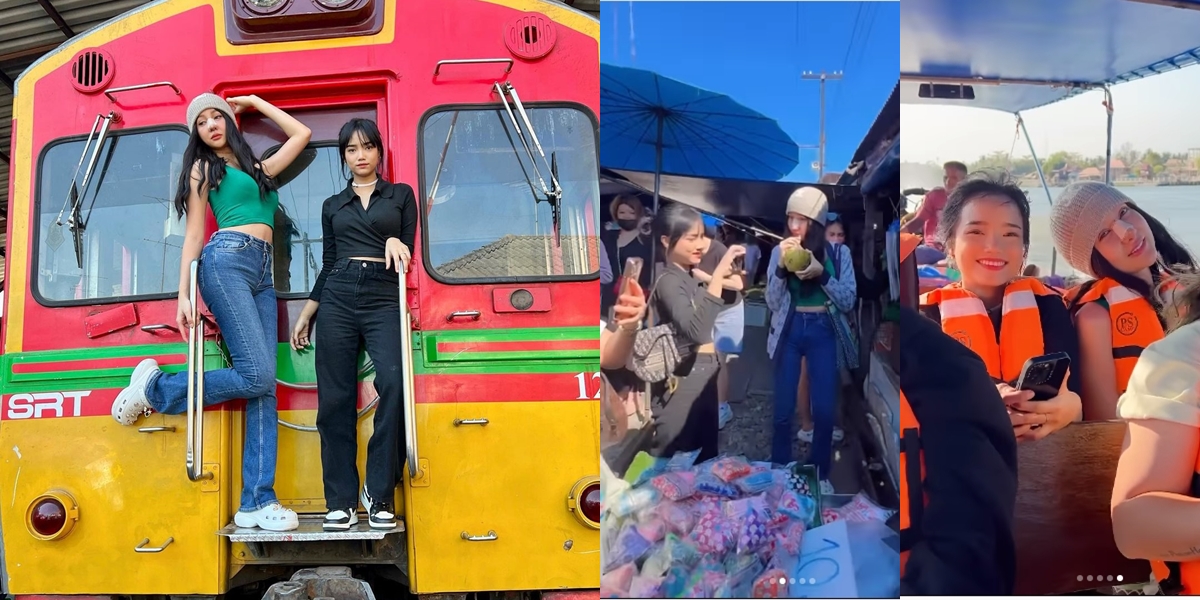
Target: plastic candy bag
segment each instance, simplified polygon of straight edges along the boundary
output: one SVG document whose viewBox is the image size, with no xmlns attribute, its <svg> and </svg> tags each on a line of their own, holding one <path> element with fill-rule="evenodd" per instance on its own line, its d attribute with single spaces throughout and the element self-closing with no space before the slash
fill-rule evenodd
<svg viewBox="0 0 1200 600">
<path fill-rule="evenodd" d="M 681 536 L 686 536 L 691 533 L 696 521 L 696 517 L 689 506 L 673 502 L 663 502 L 656 507 L 656 514 L 664 523 L 668 532 Z"/>
<path fill-rule="evenodd" d="M 631 583 L 634 577 L 637 573 L 637 567 L 632 563 L 626 563 L 607 573 L 601 577 L 601 587 L 624 594 L 629 593 Z"/>
<path fill-rule="evenodd" d="M 773 485 L 775 478 L 773 474 L 769 471 L 759 471 L 747 475 L 737 480 L 735 484 L 742 493 L 748 495 L 753 495 L 765 492 Z"/>
<path fill-rule="evenodd" d="M 867 497 L 862 491 L 854 496 L 850 502 L 838 510 L 842 519 L 848 522 L 863 522 L 870 521 L 885 522 L 893 516 L 895 512 L 881 507 Z"/>
<path fill-rule="evenodd" d="M 658 542 L 664 539 L 667 531 L 666 523 L 660 518 L 655 518 L 636 525 L 637 531 L 643 538 L 652 543 Z"/>
<path fill-rule="evenodd" d="M 650 487 L 640 487 L 632 490 L 622 495 L 614 500 L 610 509 L 611 513 L 620 518 L 624 518 L 644 508 L 648 507 L 657 503 L 660 495 L 658 491 Z"/>
<path fill-rule="evenodd" d="M 664 577 L 654 577 L 636 576 L 632 579 L 629 591 L 629 598 L 664 598 Z"/>
<path fill-rule="evenodd" d="M 626 563 L 633 563 L 643 556 L 653 545 L 639 534 L 635 526 L 627 525 L 619 534 L 607 556 L 607 563 L 604 572 L 606 573 L 617 568 Z"/>
<path fill-rule="evenodd" d="M 803 537 L 807 529 L 804 523 L 799 521 L 789 521 L 783 528 L 776 533 L 773 541 L 776 554 L 782 552 L 792 556 L 799 556 L 801 549 Z"/>
<path fill-rule="evenodd" d="M 822 509 L 822 524 L 827 525 L 841 519 L 841 515 L 836 509 L 828 508 Z"/>
<path fill-rule="evenodd" d="M 726 483 L 730 483 L 751 473 L 752 469 L 748 463 L 742 458 L 726 457 L 722 457 L 712 464 L 711 472 Z"/>
<path fill-rule="evenodd" d="M 752 598 L 780 598 L 787 597 L 789 590 L 786 573 L 780 569 L 769 569 L 757 578 L 753 584 L 752 593 Z"/>
<path fill-rule="evenodd" d="M 722 480 L 713 473 L 702 473 L 697 476 L 695 485 L 697 493 L 728 498 L 733 498 L 738 497 L 739 493 L 736 487 Z"/>
<path fill-rule="evenodd" d="M 701 517 L 696 526 L 693 535 L 697 543 L 697 548 L 703 553 L 713 555 L 722 556 L 733 547 L 736 539 L 729 522 L 719 511 L 710 511 Z"/>
<path fill-rule="evenodd" d="M 663 581 L 663 587 L 664 595 L 669 598 L 679 598 L 684 597 L 691 576 L 691 572 L 688 567 L 681 565 L 676 565 L 671 567 Z"/>
<path fill-rule="evenodd" d="M 680 500 L 692 496 L 696 491 L 696 475 L 690 471 L 666 472 L 650 479 L 650 485 L 668 500 Z"/>
<path fill-rule="evenodd" d="M 752 508 L 739 526 L 736 549 L 737 554 L 752 554 L 768 542 L 767 521 L 760 510 Z"/>
<path fill-rule="evenodd" d="M 664 469 L 668 472 L 685 471 L 690 469 L 694 466 L 695 460 L 699 457 L 700 449 L 688 452 L 677 452 L 667 463 Z"/>
</svg>

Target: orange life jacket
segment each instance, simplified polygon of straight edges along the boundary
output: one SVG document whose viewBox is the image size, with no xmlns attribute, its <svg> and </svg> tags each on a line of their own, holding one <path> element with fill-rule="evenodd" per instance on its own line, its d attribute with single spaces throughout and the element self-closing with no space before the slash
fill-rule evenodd
<svg viewBox="0 0 1200 600">
<path fill-rule="evenodd" d="M 900 572 L 903 577 L 910 549 L 917 540 L 919 536 L 921 518 L 926 501 L 923 491 L 923 483 L 925 471 L 920 443 L 919 424 L 902 390 L 900 396 L 900 427 L 901 443 L 899 460 L 900 532 Z"/>
<path fill-rule="evenodd" d="M 1112 336 L 1112 351 L 1116 372 L 1116 384 L 1118 395 L 1126 390 L 1131 373 L 1141 354 L 1148 345 L 1163 338 L 1165 334 L 1162 325 L 1154 308 L 1145 298 L 1110 278 L 1105 278 L 1096 282 L 1080 297 L 1081 286 L 1074 288 L 1067 295 L 1067 301 L 1077 307 L 1104 299 L 1108 306 Z M 1170 288 L 1176 284 L 1171 282 L 1164 285 Z"/>
<path fill-rule="evenodd" d="M 1045 354 L 1043 332 L 1040 313 L 1037 307 L 1037 296 L 1059 296 L 1036 278 L 1018 278 L 1006 287 L 1003 300 L 1001 328 L 998 344 L 993 324 L 982 301 L 974 294 L 955 283 L 922 295 L 920 306 L 939 306 L 942 330 L 972 350 L 983 359 L 991 376 L 996 379 L 1008 382 L 1017 381 L 1027 360 Z"/>
</svg>

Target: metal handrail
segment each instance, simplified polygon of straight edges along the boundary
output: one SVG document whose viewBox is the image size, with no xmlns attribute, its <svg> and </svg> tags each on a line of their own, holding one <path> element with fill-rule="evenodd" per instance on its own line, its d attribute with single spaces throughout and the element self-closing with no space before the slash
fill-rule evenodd
<svg viewBox="0 0 1200 600">
<path fill-rule="evenodd" d="M 109 89 L 105 91 L 105 95 L 114 103 L 117 101 L 113 94 L 121 92 L 132 91 L 166 86 L 171 88 L 178 95 L 183 96 L 180 90 L 176 85 L 169 81 L 160 81 L 151 83 L 128 86 Z"/>
<path fill-rule="evenodd" d="M 407 299 L 407 281 L 408 273 L 401 272 L 399 278 L 399 308 L 401 323 L 402 364 L 403 382 L 403 392 L 405 411 L 405 427 L 407 461 L 410 478 L 416 478 L 420 475 L 416 422 L 413 355 L 412 348 L 412 324 Z"/>
<path fill-rule="evenodd" d="M 189 299 L 191 303 L 191 312 L 192 326 L 189 330 L 188 367 L 187 424 L 187 442 L 185 463 L 189 479 L 194 482 L 213 478 L 212 472 L 204 472 L 202 468 L 203 448 L 204 353 L 204 322 L 200 317 L 198 303 L 198 260 L 192 260 L 190 267 L 190 280 Z"/>
<path fill-rule="evenodd" d="M 484 59 L 455 59 L 441 60 L 435 65 L 434 76 L 439 76 L 442 65 L 488 64 L 491 63 L 507 63 L 505 74 L 511 73 L 514 63 L 513 58 L 486 58 Z"/>
</svg>

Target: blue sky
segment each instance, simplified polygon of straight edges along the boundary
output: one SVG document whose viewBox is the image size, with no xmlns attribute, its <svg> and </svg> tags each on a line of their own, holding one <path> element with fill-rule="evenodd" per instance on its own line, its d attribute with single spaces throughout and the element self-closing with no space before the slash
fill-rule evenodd
<svg viewBox="0 0 1200 600">
<path fill-rule="evenodd" d="M 696 86 L 725 94 L 744 105 L 776 119 L 799 146 L 814 145 L 814 149 L 801 148 L 799 165 L 783 180 L 809 182 L 817 178 L 811 164 L 817 160 L 819 135 L 819 82 L 802 80 L 801 72 L 844 71 L 844 80 L 826 83 L 826 172 L 843 171 L 898 81 L 900 2 L 629 2 L 609 1 L 601 3 L 601 62 L 649 70 Z"/>
</svg>

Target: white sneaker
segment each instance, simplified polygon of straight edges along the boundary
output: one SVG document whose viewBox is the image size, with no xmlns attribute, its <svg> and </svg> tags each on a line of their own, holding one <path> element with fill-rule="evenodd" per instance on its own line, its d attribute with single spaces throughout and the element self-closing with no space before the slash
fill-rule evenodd
<svg viewBox="0 0 1200 600">
<path fill-rule="evenodd" d="M 340 510 L 333 510 L 328 512 L 323 523 L 323 529 L 328 530 L 348 530 L 359 522 L 355 508 Z"/>
<path fill-rule="evenodd" d="M 800 429 L 797 434 L 797 438 L 802 442 L 811 444 L 813 442 L 814 434 L 814 430 L 808 430 Z M 841 442 L 844 438 L 844 430 L 839 427 L 835 427 L 832 434 L 832 441 L 836 443 Z"/>
<path fill-rule="evenodd" d="M 836 493 L 834 488 L 829 480 L 823 479 L 819 481 L 819 485 L 822 496 L 834 495 Z"/>
<path fill-rule="evenodd" d="M 133 372 L 129 386 L 122 390 L 118 395 L 112 406 L 112 415 L 115 420 L 123 425 L 134 425 L 141 415 L 152 409 L 147 399 L 146 390 L 149 379 L 160 367 L 154 359 L 145 359 L 136 366 Z"/>
<path fill-rule="evenodd" d="M 256 527 L 270 531 L 290 531 L 298 528 L 298 518 L 295 512 L 277 503 L 273 503 L 263 508 L 250 512 L 239 511 L 235 514 L 234 521 L 239 528 L 251 528 Z"/>
<path fill-rule="evenodd" d="M 732 420 L 733 416 L 732 410 L 728 403 L 721 403 L 719 409 L 719 429 L 723 430 L 730 421 Z"/>
</svg>

